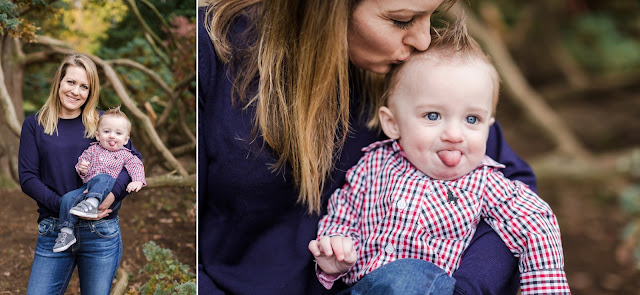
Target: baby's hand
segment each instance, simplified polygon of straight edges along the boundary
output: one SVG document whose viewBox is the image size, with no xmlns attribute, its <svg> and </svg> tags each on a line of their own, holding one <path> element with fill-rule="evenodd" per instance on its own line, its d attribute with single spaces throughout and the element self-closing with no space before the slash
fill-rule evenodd
<svg viewBox="0 0 640 295">
<path fill-rule="evenodd" d="M 326 273 L 332 275 L 345 273 L 356 263 L 357 255 L 353 242 L 350 237 L 336 236 L 333 237 L 323 236 L 316 240 L 309 241 L 309 249 L 313 255 L 319 267 Z"/>
<path fill-rule="evenodd" d="M 129 183 L 126 189 L 126 191 L 130 193 L 130 192 L 134 191 L 137 192 L 142 188 L 143 184 L 142 182 L 138 181 L 131 181 L 133 182 Z"/>
<path fill-rule="evenodd" d="M 85 175 L 88 173 L 88 169 L 90 164 L 91 163 L 85 160 L 80 160 L 82 161 L 78 162 L 78 171 L 79 171 L 81 175 Z"/>
</svg>

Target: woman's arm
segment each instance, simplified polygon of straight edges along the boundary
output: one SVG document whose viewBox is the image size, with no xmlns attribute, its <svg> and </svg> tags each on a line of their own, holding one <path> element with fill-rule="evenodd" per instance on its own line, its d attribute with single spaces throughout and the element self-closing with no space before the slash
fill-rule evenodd
<svg viewBox="0 0 640 295">
<path fill-rule="evenodd" d="M 45 205 L 51 212 L 58 212 L 60 208 L 60 201 L 61 197 L 56 192 L 52 190 L 43 183 L 40 178 L 40 162 L 37 143 L 35 139 L 37 130 L 37 123 L 34 116 L 28 116 L 23 123 L 20 139 L 18 162 L 19 177 L 22 191 L 27 195 L 39 203 Z"/>
<path fill-rule="evenodd" d="M 456 280 L 454 294 L 468 295 L 475 294 L 516 294 L 519 288 L 519 281 L 518 260 L 510 251 L 494 230 L 486 223 L 481 220 L 469 246 L 463 255 L 460 266 L 453 276 Z M 535 192 L 537 183 L 535 176 L 529 165 L 516 155 L 506 142 L 497 121 L 491 127 L 487 144 L 487 155 L 507 166 L 500 171 L 511 180 L 520 180 L 529 186 Z"/>
<path fill-rule="evenodd" d="M 515 153 L 507 143 L 504 137 L 501 129 L 497 121 L 491 126 L 487 144 L 486 154 L 498 162 L 505 165 L 506 167 L 500 170 L 506 177 L 512 180 L 518 180 L 528 185 L 530 189 L 537 193 L 537 182 L 533 171 L 530 166 Z"/>
</svg>

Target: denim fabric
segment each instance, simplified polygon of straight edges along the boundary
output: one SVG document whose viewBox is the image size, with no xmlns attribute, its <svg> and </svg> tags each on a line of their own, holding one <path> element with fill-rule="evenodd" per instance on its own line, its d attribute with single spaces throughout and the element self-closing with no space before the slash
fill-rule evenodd
<svg viewBox="0 0 640 295">
<path fill-rule="evenodd" d="M 88 182 L 79 188 L 71 191 L 62 196 L 61 200 L 59 220 L 61 221 L 58 225 L 58 230 L 64 227 L 73 228 L 79 218 L 68 211 L 86 198 L 91 197 L 96 197 L 101 203 L 111 191 L 116 179 L 106 174 L 99 174 L 90 179 Z M 86 190 L 88 190 L 86 196 L 82 193 Z"/>
<path fill-rule="evenodd" d="M 86 184 L 86 186 L 88 191 L 87 198 L 92 197 L 97 198 L 101 202 L 111 191 L 115 182 L 115 178 L 114 178 L 107 174 L 98 174 L 90 179 Z"/>
<path fill-rule="evenodd" d="M 69 250 L 56 253 L 52 251 L 57 235 L 56 227 L 57 219 L 50 217 L 39 222 L 38 238 L 27 291 L 27 295 L 56 294 L 64 294 L 75 267 L 78 267 L 80 286 L 82 294 L 108 295 L 122 256 L 122 243 L 118 218 L 113 219 L 93 221 L 81 220 L 74 226 L 74 231 L 77 241 Z"/>
<path fill-rule="evenodd" d="M 343 291 L 337 294 L 344 295 L 350 294 L 353 295 L 390 295 L 394 294 L 401 295 L 423 294 L 442 295 L 449 295 L 453 294 L 455 280 L 447 274 L 444 270 L 429 262 L 417 259 L 399 259 L 382 266 L 376 269 L 367 275 L 350 288 Z"/>
</svg>

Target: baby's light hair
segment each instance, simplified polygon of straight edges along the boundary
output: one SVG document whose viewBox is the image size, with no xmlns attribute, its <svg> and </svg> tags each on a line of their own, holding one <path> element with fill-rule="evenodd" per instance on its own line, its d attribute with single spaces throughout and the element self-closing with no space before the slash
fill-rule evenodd
<svg viewBox="0 0 640 295">
<path fill-rule="evenodd" d="M 104 112 L 102 116 L 100 116 L 98 123 L 99 127 L 101 123 L 103 118 L 107 117 L 107 116 L 124 118 L 127 122 L 128 130 L 129 135 L 131 132 L 131 123 L 126 114 L 122 111 L 121 112 L 120 106 L 116 106 L 118 107 L 111 108 L 108 110 Z"/>
<path fill-rule="evenodd" d="M 492 115 L 495 115 L 498 99 L 500 83 L 499 75 L 496 69 L 493 65 L 489 56 L 485 54 L 481 47 L 471 36 L 467 30 L 464 17 L 459 17 L 452 25 L 448 25 L 441 28 L 432 28 L 431 33 L 432 42 L 426 51 L 413 53 L 406 62 L 393 68 L 386 78 L 385 87 L 385 91 L 381 99 L 381 104 L 388 105 L 388 100 L 394 90 L 393 88 L 397 82 L 397 77 L 407 63 L 417 60 L 429 60 L 435 64 L 444 63 L 462 63 L 478 61 L 486 65 L 489 74 L 494 82 L 493 104 L 492 109 Z"/>
</svg>

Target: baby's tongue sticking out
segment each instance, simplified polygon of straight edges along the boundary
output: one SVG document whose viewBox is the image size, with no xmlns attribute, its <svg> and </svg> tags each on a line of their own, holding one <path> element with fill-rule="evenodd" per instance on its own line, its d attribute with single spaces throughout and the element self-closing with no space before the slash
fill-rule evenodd
<svg viewBox="0 0 640 295">
<path fill-rule="evenodd" d="M 461 152 L 459 151 L 441 151 L 437 153 L 440 159 L 445 165 L 450 166 L 456 166 L 461 160 Z"/>
</svg>

